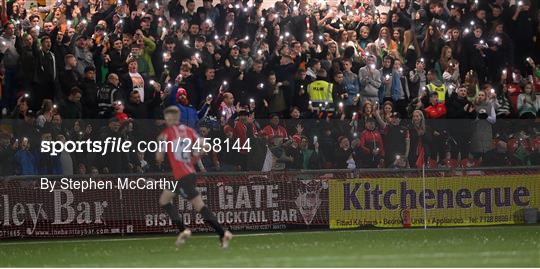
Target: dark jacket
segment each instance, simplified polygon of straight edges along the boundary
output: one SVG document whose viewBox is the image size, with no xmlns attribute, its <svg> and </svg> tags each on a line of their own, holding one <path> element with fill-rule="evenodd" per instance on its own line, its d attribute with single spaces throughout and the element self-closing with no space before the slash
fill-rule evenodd
<svg viewBox="0 0 540 269">
<path fill-rule="evenodd" d="M 75 103 L 69 100 L 66 100 L 60 104 L 59 109 L 60 115 L 61 115 L 63 119 L 78 119 L 82 118 L 82 106 L 80 102 Z"/>
<path fill-rule="evenodd" d="M 61 90 L 64 95 L 64 96 L 68 96 L 71 89 L 79 84 L 80 76 L 76 70 L 72 69 L 69 70 L 65 69 L 59 74 L 60 86 Z"/>
<path fill-rule="evenodd" d="M 464 109 L 467 104 L 472 105 L 467 99 L 466 97 L 464 98 L 458 96 L 456 92 L 453 92 L 450 97 L 448 101 L 447 103 L 446 101 L 447 114 L 447 118 L 452 119 L 474 119 L 476 115 L 476 111 L 470 112 L 464 110 L 466 109 Z"/>
<path fill-rule="evenodd" d="M 97 118 L 98 112 L 98 103 L 97 98 L 98 88 L 97 84 L 95 80 L 83 79 L 80 83 L 80 87 L 82 91 L 82 97 L 81 102 L 83 106 L 83 118 Z"/>
<path fill-rule="evenodd" d="M 109 56 L 111 60 L 108 64 L 109 72 L 110 73 L 114 73 L 120 76 L 124 74 L 127 70 L 126 60 L 129 54 L 128 50 L 127 49 L 123 49 L 119 51 L 114 49 L 113 49 L 109 52 Z"/>
</svg>

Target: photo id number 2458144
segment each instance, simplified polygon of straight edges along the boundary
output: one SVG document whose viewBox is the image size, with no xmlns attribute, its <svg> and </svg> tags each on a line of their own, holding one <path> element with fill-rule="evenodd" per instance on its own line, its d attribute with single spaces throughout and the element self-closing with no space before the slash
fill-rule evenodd
<svg viewBox="0 0 540 269">
<path fill-rule="evenodd" d="M 238 138 L 234 139 L 228 138 L 224 139 L 218 138 L 199 138 L 193 141 L 192 139 L 188 138 L 180 138 L 177 142 L 175 151 L 177 152 L 181 151 L 186 153 L 191 152 L 203 152 L 207 153 L 212 152 L 250 152 L 251 150 L 250 138 L 248 138 L 244 141 Z"/>
</svg>

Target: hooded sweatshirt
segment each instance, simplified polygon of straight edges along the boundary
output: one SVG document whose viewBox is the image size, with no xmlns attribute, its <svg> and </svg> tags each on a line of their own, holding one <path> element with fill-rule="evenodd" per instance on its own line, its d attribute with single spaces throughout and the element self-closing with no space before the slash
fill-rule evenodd
<svg viewBox="0 0 540 269">
<path fill-rule="evenodd" d="M 371 74 L 369 68 L 371 68 L 367 65 L 359 69 L 359 77 L 361 85 L 361 95 L 364 97 L 378 98 L 379 88 L 381 85 L 381 75 L 379 70 L 375 69 L 371 70 Z"/>
</svg>

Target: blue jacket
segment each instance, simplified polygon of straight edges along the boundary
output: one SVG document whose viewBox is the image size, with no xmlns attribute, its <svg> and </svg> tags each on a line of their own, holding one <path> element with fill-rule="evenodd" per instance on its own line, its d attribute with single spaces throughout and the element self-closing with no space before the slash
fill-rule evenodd
<svg viewBox="0 0 540 269">
<path fill-rule="evenodd" d="M 181 114 L 180 123 L 188 126 L 198 131 L 198 125 L 199 119 L 203 118 L 206 114 L 210 107 L 205 103 L 198 112 L 192 105 L 185 106 L 176 102 L 176 95 L 178 87 L 173 86 L 171 91 L 168 97 L 168 101 L 169 105 L 173 105 L 177 106 L 180 110 Z"/>
<path fill-rule="evenodd" d="M 181 114 L 180 123 L 188 126 L 194 129 L 197 129 L 199 119 L 197 111 L 191 105 L 185 106 L 181 104 L 176 104 L 176 105 L 180 110 Z"/>
<path fill-rule="evenodd" d="M 344 71 L 344 79 L 343 81 L 344 87 L 348 94 L 348 100 L 346 101 L 346 105 L 350 105 L 352 104 L 352 100 L 359 92 L 360 94 L 360 82 L 357 74 L 352 73 L 345 73 Z"/>
<path fill-rule="evenodd" d="M 395 102 L 399 100 L 400 99 L 401 91 L 401 82 L 399 73 L 394 70 L 393 69 L 392 73 L 391 96 L 393 101 Z M 378 92 L 379 102 L 379 103 L 383 104 L 384 94 L 384 82 L 382 82 Z M 381 74 L 381 80 L 385 80 L 382 76 L 382 71 Z"/>
<path fill-rule="evenodd" d="M 50 156 L 48 153 L 42 152 L 37 149 L 33 150 L 33 155 L 35 159 L 35 164 L 38 175 L 59 175 L 63 173 L 59 154 L 55 156 Z"/>
<path fill-rule="evenodd" d="M 36 165 L 36 161 L 34 156 L 30 151 L 26 150 L 18 150 L 15 154 L 15 163 L 19 166 L 21 175 L 35 175 L 37 174 Z"/>
</svg>

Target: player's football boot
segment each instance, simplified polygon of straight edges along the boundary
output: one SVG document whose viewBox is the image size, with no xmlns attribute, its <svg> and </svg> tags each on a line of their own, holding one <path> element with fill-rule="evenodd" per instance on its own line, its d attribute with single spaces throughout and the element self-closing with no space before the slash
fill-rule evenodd
<svg viewBox="0 0 540 269">
<path fill-rule="evenodd" d="M 233 234 L 229 231 L 225 231 L 224 235 L 221 239 L 221 247 L 224 249 L 228 248 L 229 244 L 233 237 Z"/>
<path fill-rule="evenodd" d="M 175 243 L 176 247 L 178 247 L 182 246 L 191 235 L 191 231 L 190 229 L 186 229 L 180 233 L 179 234 L 177 238 Z"/>
</svg>

